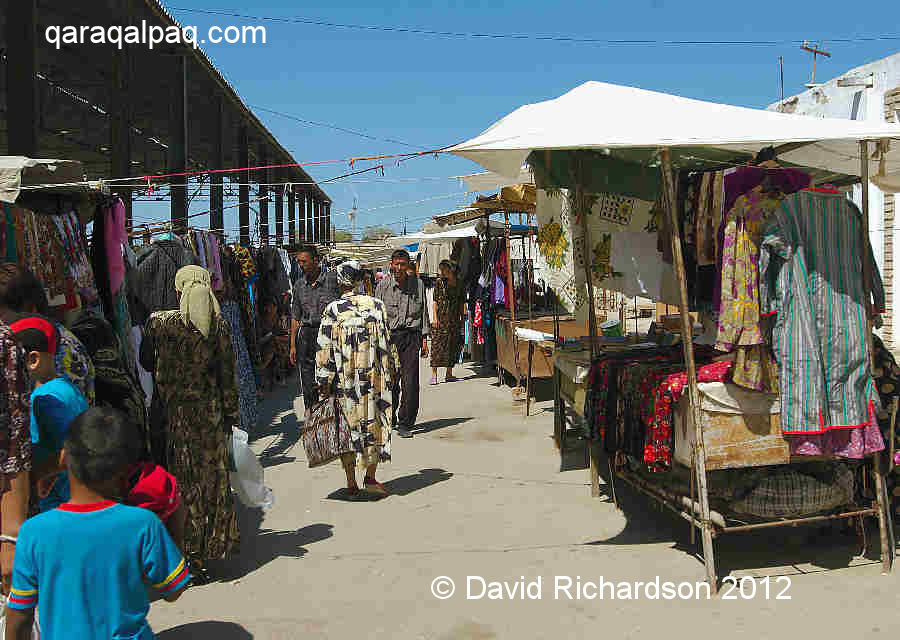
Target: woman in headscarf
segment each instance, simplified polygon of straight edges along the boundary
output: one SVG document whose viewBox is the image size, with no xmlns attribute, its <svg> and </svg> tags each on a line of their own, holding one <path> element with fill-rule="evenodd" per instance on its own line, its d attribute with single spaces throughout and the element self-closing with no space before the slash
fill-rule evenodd
<svg viewBox="0 0 900 640">
<path fill-rule="evenodd" d="M 239 406 L 234 354 L 230 330 L 220 313 L 219 305 L 212 291 L 210 273 L 201 267 L 187 266 L 177 271 L 175 284 L 180 310 L 153 313 L 146 323 L 140 353 L 141 365 L 153 374 L 156 393 L 167 422 L 166 447 L 166 467 L 175 477 L 180 486 L 187 515 L 184 537 L 185 553 L 194 569 L 202 573 L 209 560 L 220 559 L 237 550 L 239 536 L 228 471 L 227 440 L 232 437 L 232 427 L 239 425 Z"/>
<path fill-rule="evenodd" d="M 390 460 L 391 431 L 388 410 L 391 404 L 384 399 L 395 376 L 396 364 L 391 348 L 384 303 L 374 297 L 353 293 L 364 276 L 358 261 L 347 261 L 337 267 L 337 279 L 343 296 L 326 307 L 319 330 L 316 360 L 316 379 L 322 397 L 334 396 L 339 400 L 344 417 L 349 424 L 354 452 L 346 454 L 341 458 L 347 479 L 347 489 L 350 496 L 360 494 L 355 472 L 357 463 L 366 468 L 364 490 L 384 495 L 388 491 L 374 478 L 378 463 Z"/>
<path fill-rule="evenodd" d="M 453 374 L 453 368 L 459 358 L 460 340 L 465 293 L 457 277 L 457 266 L 448 260 L 442 260 L 439 266 L 441 276 L 435 280 L 434 299 L 434 322 L 431 329 L 432 337 L 431 365 L 432 369 L 431 385 L 438 385 L 438 370 L 441 366 L 446 368 L 445 382 L 453 382 L 457 380 Z"/>
</svg>

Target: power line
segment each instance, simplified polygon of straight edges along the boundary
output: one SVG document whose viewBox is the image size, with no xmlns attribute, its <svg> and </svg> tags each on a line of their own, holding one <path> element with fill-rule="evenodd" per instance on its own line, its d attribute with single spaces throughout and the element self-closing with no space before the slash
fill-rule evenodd
<svg viewBox="0 0 900 640">
<path fill-rule="evenodd" d="M 321 127 L 330 129 L 353 135 L 375 141 L 391 143 L 421 149 L 426 149 L 427 147 L 406 142 L 390 138 L 382 138 L 370 135 L 363 132 L 350 129 L 331 124 L 314 121 L 260 106 L 256 105 L 248 105 L 250 108 L 265 112 L 308 125 Z"/>
<path fill-rule="evenodd" d="M 374 31 L 449 38 L 534 41 L 616 46 L 621 45 L 701 46 L 751 46 L 755 45 L 768 46 L 801 44 L 805 39 L 763 40 L 684 40 L 583 38 L 574 36 L 442 31 L 438 30 L 403 26 L 377 25 L 367 25 L 347 23 L 341 23 L 302 17 L 255 16 L 219 10 L 173 7 L 172 11 L 224 16 L 253 20 L 357 30 Z M 900 40 L 900 35 L 882 35 L 832 38 L 817 38 L 818 43 L 852 43 Z"/>
</svg>

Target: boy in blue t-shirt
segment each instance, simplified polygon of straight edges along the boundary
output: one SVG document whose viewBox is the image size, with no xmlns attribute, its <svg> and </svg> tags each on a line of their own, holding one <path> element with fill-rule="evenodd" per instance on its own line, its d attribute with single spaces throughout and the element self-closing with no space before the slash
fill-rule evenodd
<svg viewBox="0 0 900 640">
<path fill-rule="evenodd" d="M 10 325 L 13 338 L 25 351 L 28 371 L 35 384 L 31 397 L 31 410 L 30 427 L 33 465 L 32 478 L 37 483 L 41 512 L 52 510 L 69 499 L 69 488 L 66 474 L 58 470 L 58 457 L 70 425 L 77 416 L 87 410 L 89 406 L 81 391 L 66 378 L 58 376 L 55 364 L 55 354 L 59 339 L 58 331 L 50 321 L 38 315 L 24 315 Z"/>
<path fill-rule="evenodd" d="M 39 606 L 43 640 L 92 640 L 97 638 L 151 640 L 155 637 L 146 620 L 149 604 L 146 582 L 153 586 L 166 601 L 173 602 L 181 595 L 191 578 L 184 557 L 170 537 L 160 519 L 152 511 L 115 502 L 126 493 L 130 469 L 143 452 L 140 431 L 114 409 L 92 408 L 80 415 L 72 424 L 58 463 L 68 472 L 71 494 L 70 501 L 24 522 L 19 532 L 7 618 L 7 640 L 27 640 L 31 630 L 35 607 Z"/>
</svg>

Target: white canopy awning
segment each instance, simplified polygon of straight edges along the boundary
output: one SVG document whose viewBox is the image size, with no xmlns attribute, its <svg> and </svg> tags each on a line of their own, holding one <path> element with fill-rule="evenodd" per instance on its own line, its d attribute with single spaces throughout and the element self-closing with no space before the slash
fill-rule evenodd
<svg viewBox="0 0 900 640">
<path fill-rule="evenodd" d="M 520 107 L 474 138 L 451 147 L 448 151 L 471 160 L 513 182 L 518 181 L 522 166 L 530 151 L 588 149 L 599 151 L 632 148 L 711 148 L 720 151 L 754 154 L 766 147 L 802 143 L 780 151 L 779 158 L 789 163 L 839 174 L 857 176 L 860 172 L 859 140 L 900 139 L 900 124 L 820 118 L 761 110 L 695 100 L 658 92 L 597 82 L 588 82 L 556 99 Z M 900 171 L 900 143 L 894 141 L 887 155 L 887 172 Z M 870 159 L 870 175 L 877 173 L 878 161 Z"/>
<path fill-rule="evenodd" d="M 517 178 L 512 179 L 496 173 L 490 172 L 485 172 L 462 176 L 458 176 L 458 179 L 464 183 L 468 192 L 500 191 L 502 188 L 519 184 L 531 184 L 535 181 L 531 170 L 526 167 L 521 167 Z"/>
<path fill-rule="evenodd" d="M 430 242 L 452 242 L 459 238 L 474 237 L 479 235 L 475 224 L 469 226 L 436 233 L 415 233 L 402 236 L 387 237 L 386 241 L 393 247 L 401 247 L 412 244 Z"/>
</svg>

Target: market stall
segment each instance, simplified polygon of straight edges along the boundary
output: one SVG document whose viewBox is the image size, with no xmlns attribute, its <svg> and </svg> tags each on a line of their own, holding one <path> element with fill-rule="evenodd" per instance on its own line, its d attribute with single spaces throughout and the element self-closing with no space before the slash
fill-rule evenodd
<svg viewBox="0 0 900 640">
<path fill-rule="evenodd" d="M 900 138 L 898 125 L 812 118 L 715 104 L 632 88 L 589 82 L 557 99 L 520 108 L 477 137 L 448 149 L 502 175 L 515 176 L 527 160 L 540 193 L 561 194 L 569 202 L 571 238 L 576 240 L 575 261 L 590 300 L 596 284 L 615 290 L 622 271 L 614 258 L 618 233 L 644 233 L 655 241 L 657 252 L 646 252 L 630 241 L 650 239 L 626 235 L 637 256 L 638 273 L 652 269 L 660 278 L 657 301 L 678 303 L 681 325 L 679 346 L 661 340 L 651 348 L 610 353 L 590 339 L 588 383 L 598 396 L 584 399 L 590 429 L 593 488 L 597 492 L 597 456 L 601 445 L 610 456 L 611 482 L 619 478 L 687 520 L 701 535 L 708 582 L 717 586 L 713 538 L 720 534 L 816 521 L 875 516 L 879 522 L 883 568 L 890 571 L 893 555 L 884 475 L 887 461 L 873 412 L 878 403 L 870 373 L 873 297 L 878 275 L 866 253 L 869 244 L 868 175 L 876 166 L 880 174 L 900 166 L 900 149 L 891 149 L 889 141 Z M 729 511 L 711 508 L 710 499 L 728 494 L 721 481 L 739 467 L 755 473 L 756 489 L 783 497 L 785 504 L 755 503 L 744 494 L 730 494 Z M 694 347 L 691 311 L 706 307 L 718 309 L 715 347 Z M 813 185 L 849 185 L 862 181 L 862 214 L 841 193 L 804 190 Z M 854 489 L 852 477 L 863 477 L 858 461 L 864 459 L 874 485 L 873 499 Z M 754 387 L 753 401 L 735 399 L 731 384 Z M 730 202 L 724 172 L 756 163 L 730 179 L 736 199 Z M 781 411 L 775 423 L 765 391 L 774 391 Z M 764 338 L 760 327 L 767 313 L 773 319 L 772 338 Z M 598 320 L 588 304 L 590 336 L 598 336 Z M 639 230 L 633 223 L 648 202 L 647 223 Z M 811 495 L 823 498 L 813 506 L 794 507 Z M 811 460 L 827 460 L 825 471 L 809 467 Z M 843 338 L 842 350 L 828 347 L 838 334 Z M 701 390 L 699 383 L 724 383 Z"/>
</svg>

